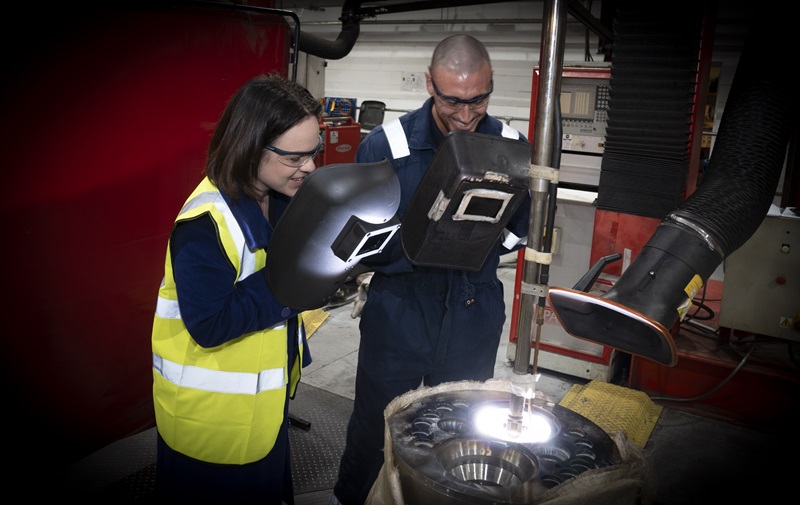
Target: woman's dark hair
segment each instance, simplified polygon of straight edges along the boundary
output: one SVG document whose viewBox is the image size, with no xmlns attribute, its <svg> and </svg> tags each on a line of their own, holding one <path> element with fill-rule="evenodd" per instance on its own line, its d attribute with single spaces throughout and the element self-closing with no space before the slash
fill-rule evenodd
<svg viewBox="0 0 800 505">
<path fill-rule="evenodd" d="M 318 118 L 322 115 L 322 104 L 302 85 L 279 76 L 262 74 L 249 80 L 230 98 L 213 132 L 208 151 L 206 165 L 206 174 L 212 182 L 235 202 L 242 193 L 259 201 L 263 196 L 256 188 L 255 183 L 263 149 L 275 141 L 288 130 L 310 116 Z"/>
</svg>

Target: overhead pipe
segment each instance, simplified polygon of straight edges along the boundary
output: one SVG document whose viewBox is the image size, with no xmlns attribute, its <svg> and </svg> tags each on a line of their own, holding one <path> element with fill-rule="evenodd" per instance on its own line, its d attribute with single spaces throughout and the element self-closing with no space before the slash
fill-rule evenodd
<svg viewBox="0 0 800 505">
<path fill-rule="evenodd" d="M 340 20 L 342 24 L 342 28 L 335 41 L 332 41 L 316 35 L 300 31 L 298 49 L 311 55 L 325 59 L 338 60 L 348 55 L 354 46 L 360 34 L 360 17 L 358 13 L 362 0 L 345 0 L 341 13 Z"/>
<path fill-rule="evenodd" d="M 301 31 L 299 38 L 299 50 L 324 59 L 340 59 L 349 54 L 360 34 L 360 24 L 366 18 L 375 18 L 377 15 L 435 9 L 452 8 L 464 6 L 503 3 L 508 0 L 438 0 L 410 2 L 362 7 L 363 3 L 380 3 L 380 0 L 368 2 L 360 0 L 346 0 L 343 6 L 340 18 L 342 29 L 334 42 L 316 35 Z M 572 15 L 576 20 L 598 36 L 602 42 L 610 42 L 613 35 L 609 29 L 593 17 L 589 11 L 577 0 L 562 0 L 564 12 Z M 531 19 L 501 20 L 485 19 L 459 19 L 458 23 L 475 23 L 490 24 L 511 22 L 544 24 L 547 20 L 539 19 Z M 386 22 L 372 21 L 368 24 L 418 24 L 441 23 L 449 20 L 394 20 Z M 567 19 L 565 16 L 561 30 L 566 30 Z"/>
<path fill-rule="evenodd" d="M 746 242 L 762 223 L 774 198 L 784 163 L 793 120 L 798 112 L 798 96 L 766 55 L 781 45 L 774 39 L 787 31 L 761 21 L 753 24 L 741 56 L 722 118 L 714 149 L 702 186 L 663 220 L 636 258 L 607 293 L 599 297 L 574 289 L 550 288 L 548 296 L 550 304 L 566 331 L 574 336 L 605 345 L 670 366 L 677 364 L 677 354 L 670 328 L 686 314 L 692 299 L 723 260 Z"/>
<path fill-rule="evenodd" d="M 359 12 L 362 0 L 345 0 L 340 18 L 342 28 L 335 41 L 328 40 L 316 35 L 301 31 L 300 19 L 293 11 L 225 2 L 221 2 L 198 0 L 189 0 L 189 5 L 212 8 L 227 8 L 233 10 L 273 14 L 292 18 L 294 25 L 294 37 L 293 46 L 296 51 L 302 51 L 321 58 L 334 60 L 343 58 L 348 55 L 354 46 L 360 34 L 360 18 L 363 17 Z M 297 64 L 297 55 L 293 53 L 292 58 L 293 69 L 292 74 L 292 80 L 296 80 Z"/>
</svg>

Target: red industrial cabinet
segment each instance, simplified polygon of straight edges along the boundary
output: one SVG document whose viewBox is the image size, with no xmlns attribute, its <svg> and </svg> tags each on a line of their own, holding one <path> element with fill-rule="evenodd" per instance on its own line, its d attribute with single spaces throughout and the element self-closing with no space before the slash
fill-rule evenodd
<svg viewBox="0 0 800 505">
<path fill-rule="evenodd" d="M 360 138 L 361 126 L 351 116 L 326 116 L 320 120 L 320 131 L 323 138 L 323 148 L 315 160 L 315 164 L 319 166 L 342 163 L 353 163 Z"/>
<path fill-rule="evenodd" d="M 572 117 L 564 110 L 562 147 L 564 151 L 571 151 L 577 156 L 595 157 L 601 155 L 606 123 L 604 96 L 610 75 L 610 66 L 574 68 L 562 68 L 562 102 L 581 94 L 584 100 L 584 110 L 574 110 Z M 539 344 L 538 366 L 590 379 L 607 381 L 611 379 L 613 354 L 611 348 L 576 338 L 566 333 L 558 322 L 551 308 L 546 305 L 544 325 L 542 329 L 542 340 Z M 514 306 L 512 310 L 507 356 L 510 360 L 516 351 L 517 329 L 520 313 L 519 303 L 525 250 L 520 250 L 517 259 L 517 268 L 514 289 Z M 533 139 L 535 135 L 536 99 L 539 81 L 539 69 L 535 68 L 533 73 L 529 139 Z M 579 265 L 588 270 L 592 264 Z"/>
</svg>

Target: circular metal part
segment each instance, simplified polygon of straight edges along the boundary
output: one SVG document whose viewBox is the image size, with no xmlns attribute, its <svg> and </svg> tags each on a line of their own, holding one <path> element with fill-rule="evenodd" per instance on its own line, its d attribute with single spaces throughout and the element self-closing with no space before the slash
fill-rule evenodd
<svg viewBox="0 0 800 505">
<path fill-rule="evenodd" d="M 486 439 L 467 438 L 465 439 L 452 439 L 444 443 L 437 449 L 436 454 L 438 461 L 449 475 L 462 482 L 488 486 L 510 487 L 519 485 L 531 479 L 537 473 L 537 464 L 533 454 L 517 445 Z"/>
<path fill-rule="evenodd" d="M 521 432 L 509 433 L 508 413 L 511 403 L 511 393 L 491 390 L 441 392 L 420 398 L 387 419 L 392 441 L 393 459 L 397 466 L 405 502 L 411 504 L 435 503 L 444 505 L 459 504 L 500 505 L 536 504 L 538 497 L 548 490 L 588 470 L 619 463 L 621 458 L 615 442 L 601 428 L 573 411 L 537 398 L 522 412 L 523 426 Z M 485 422 L 487 409 L 499 409 L 501 416 L 494 412 L 488 418 L 499 425 L 489 434 L 478 429 L 479 422 Z M 536 438 L 532 432 L 534 425 L 550 434 L 548 439 Z"/>
</svg>

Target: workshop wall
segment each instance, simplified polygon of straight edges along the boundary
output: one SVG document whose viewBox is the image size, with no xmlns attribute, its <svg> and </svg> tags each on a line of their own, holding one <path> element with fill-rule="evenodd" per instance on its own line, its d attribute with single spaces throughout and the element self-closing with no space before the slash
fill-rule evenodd
<svg viewBox="0 0 800 505">
<path fill-rule="evenodd" d="M 493 61 L 495 86 L 490 112 L 497 117 L 513 117 L 511 125 L 527 134 L 533 69 L 538 64 L 542 29 L 542 10 L 544 2 L 511 2 L 381 15 L 376 19 L 362 21 L 358 40 L 350 53 L 341 60 L 327 60 L 323 69 L 324 95 L 357 98 L 359 103 L 365 100 L 381 100 L 388 104 L 385 122 L 417 107 L 428 97 L 424 74 L 427 70 L 432 52 L 439 41 L 452 34 L 468 33 L 481 40 L 487 47 Z M 341 7 L 327 7 L 322 10 L 292 8 L 299 16 L 303 30 L 334 41 L 341 28 Z M 584 62 L 586 29 L 570 17 L 567 28 L 565 62 Z M 589 47 L 594 60 L 602 62 L 603 54 L 597 54 L 598 38 L 590 34 Z M 315 87 L 313 74 L 306 82 L 310 89 Z M 599 18 L 599 7 L 592 10 Z M 304 75 L 299 69 L 298 76 Z"/>
<path fill-rule="evenodd" d="M 388 104 L 385 122 L 417 107 L 428 97 L 424 78 L 434 46 L 447 35 L 466 33 L 476 36 L 486 45 L 492 58 L 495 72 L 495 88 L 489 113 L 504 119 L 517 129 L 528 134 L 533 68 L 538 65 L 542 37 L 544 1 L 517 1 L 380 15 L 360 22 L 360 35 L 351 52 L 343 59 L 323 61 L 300 52 L 298 78 L 317 96 L 330 96 L 383 101 Z M 743 2 L 729 1 L 718 7 L 713 62 L 720 67 L 719 90 L 714 114 L 716 131 L 747 28 L 747 9 Z M 302 31 L 334 41 L 341 30 L 341 1 L 277 1 L 275 7 L 293 10 L 299 17 Z M 564 64 L 603 64 L 604 55 L 599 52 L 599 38 L 571 16 L 567 19 Z M 600 18 L 601 1 L 582 2 L 596 18 Z M 593 63 L 587 62 L 587 52 Z"/>
</svg>

